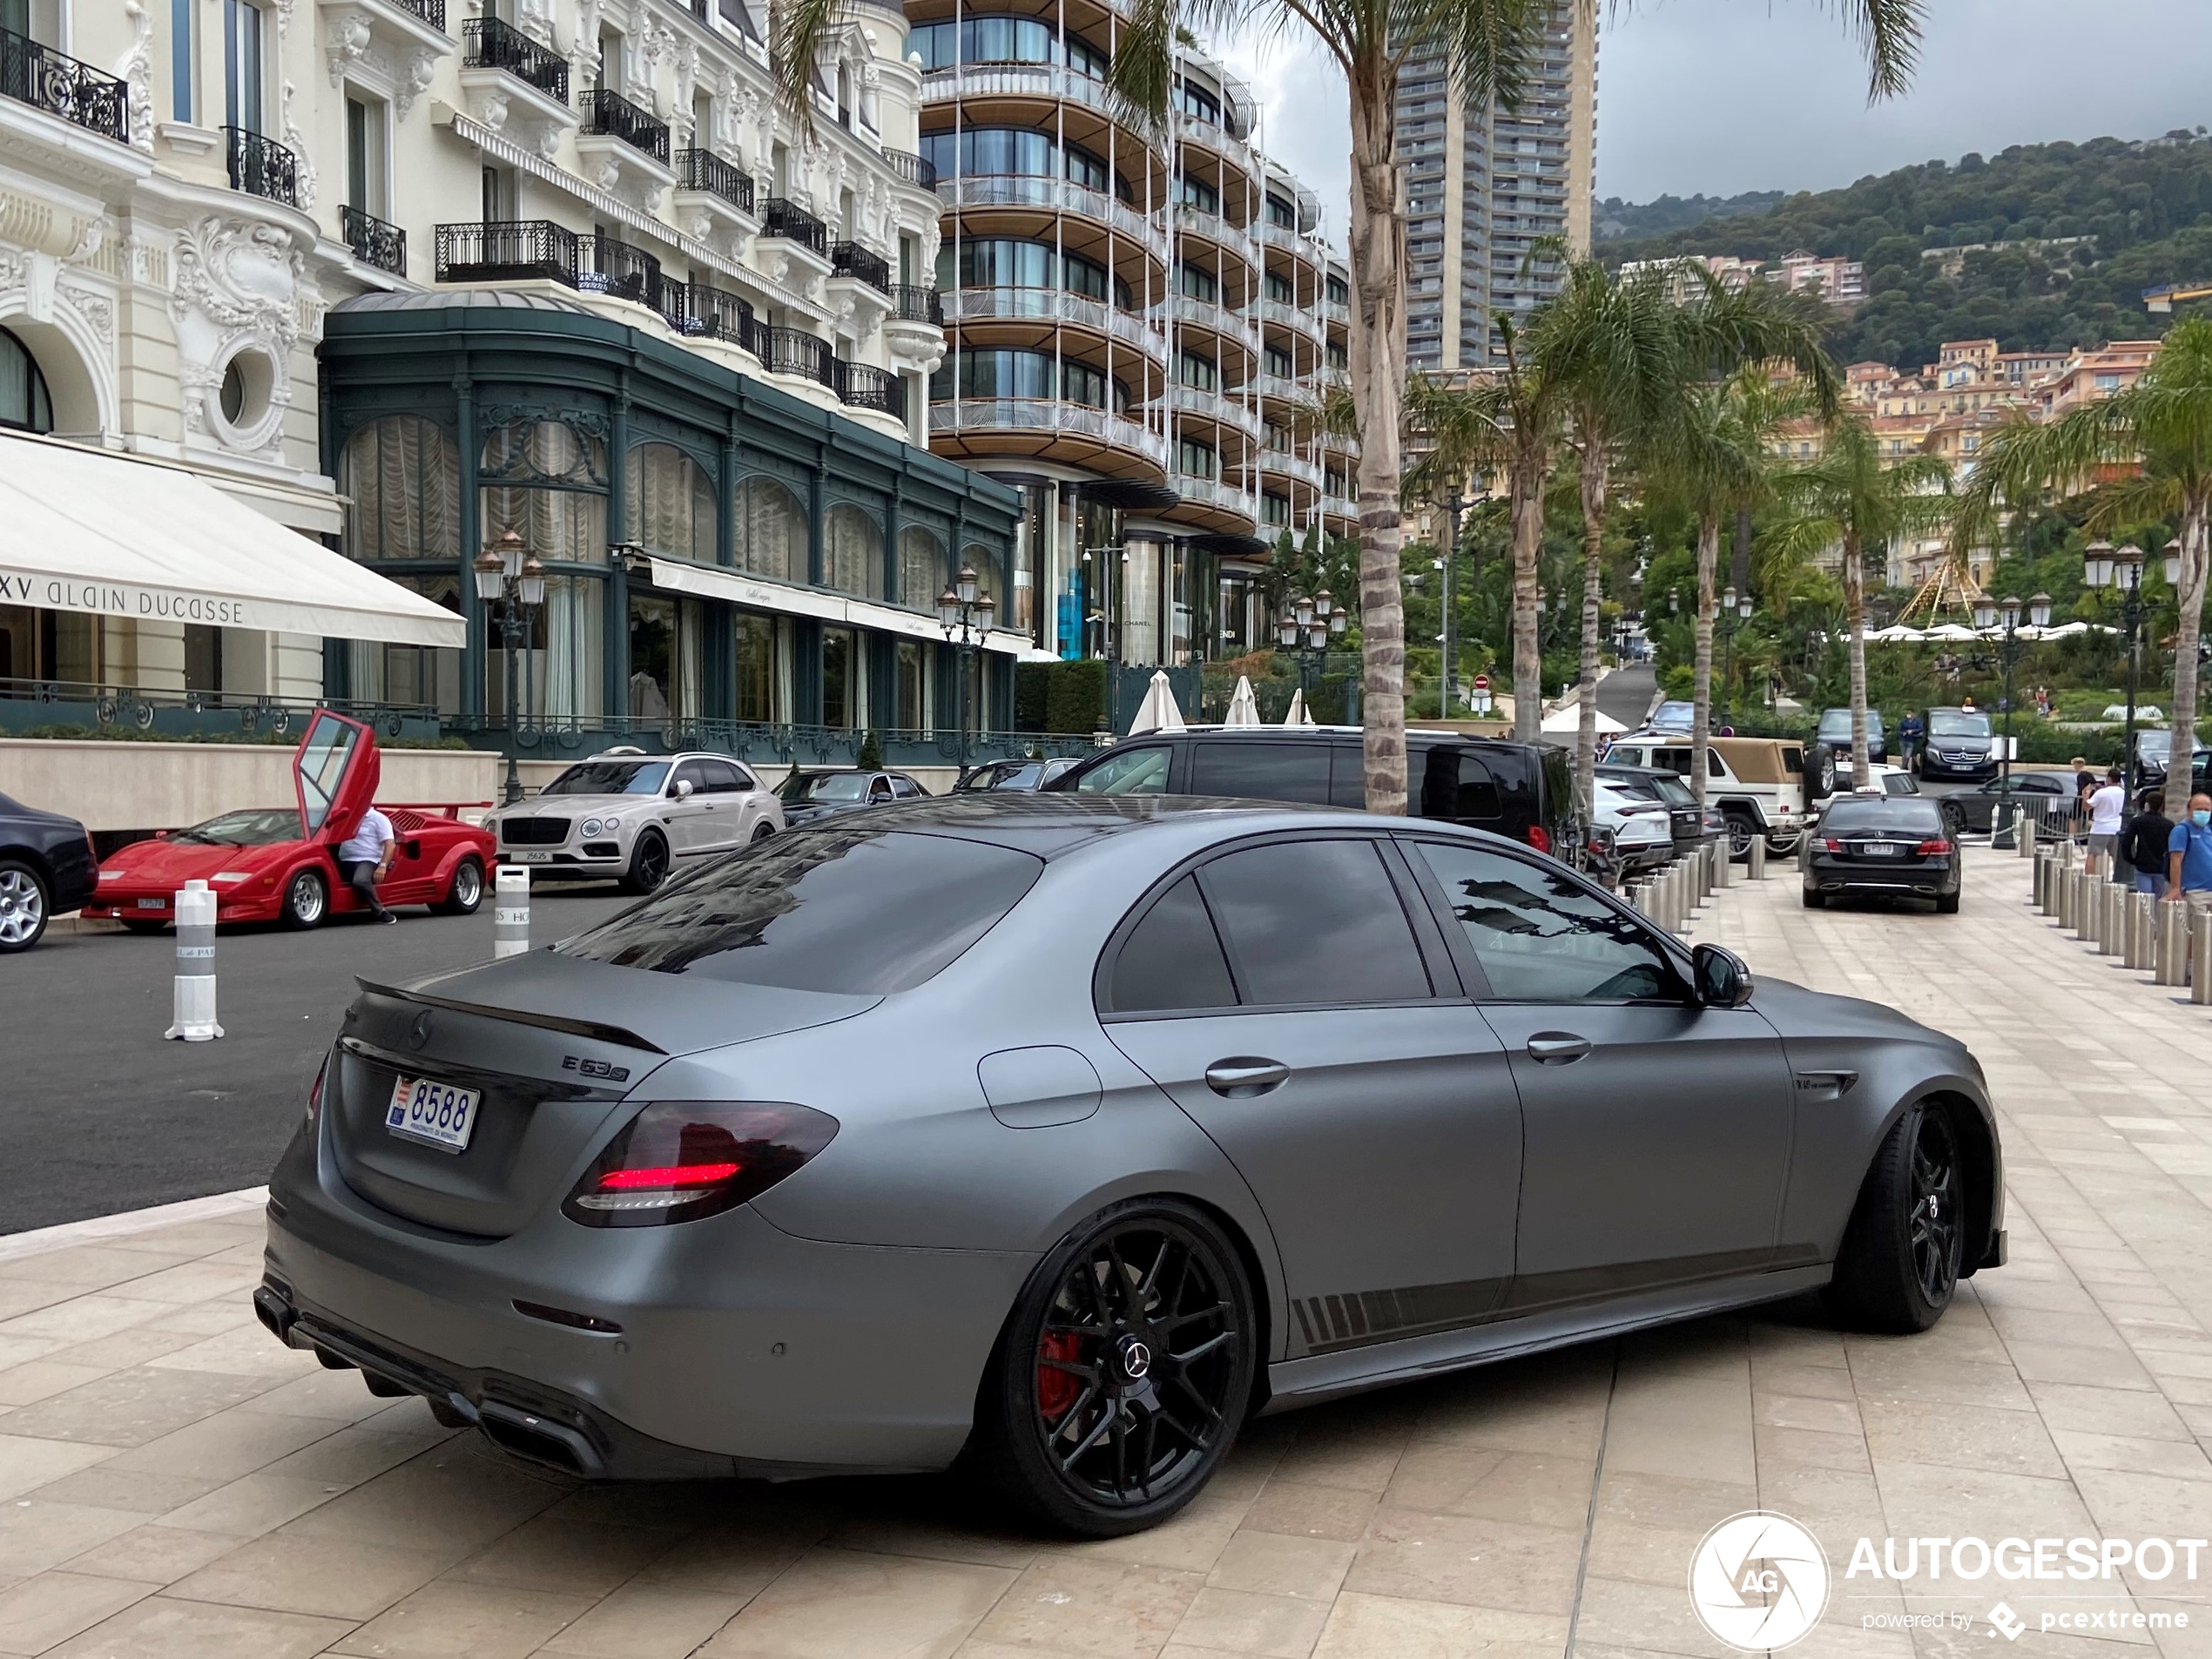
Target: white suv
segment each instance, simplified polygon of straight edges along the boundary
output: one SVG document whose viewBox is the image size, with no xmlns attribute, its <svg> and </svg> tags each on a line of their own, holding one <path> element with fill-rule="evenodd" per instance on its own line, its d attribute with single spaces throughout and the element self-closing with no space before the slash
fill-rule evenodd
<svg viewBox="0 0 2212 1659">
<path fill-rule="evenodd" d="M 499 862 L 530 867 L 534 880 L 619 879 L 631 892 L 648 893 L 657 888 L 678 864 L 733 850 L 784 828 L 782 804 L 746 765 L 726 756 L 705 752 L 651 757 L 634 749 L 615 749 L 570 765 L 536 797 L 496 811 L 484 822 L 496 838 Z"/>
</svg>

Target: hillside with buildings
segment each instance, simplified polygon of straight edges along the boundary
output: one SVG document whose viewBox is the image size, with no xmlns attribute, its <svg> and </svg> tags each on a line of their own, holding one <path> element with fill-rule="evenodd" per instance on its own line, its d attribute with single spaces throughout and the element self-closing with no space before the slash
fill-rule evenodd
<svg viewBox="0 0 2212 1659">
<path fill-rule="evenodd" d="M 1945 341 L 1992 336 L 2004 351 L 2056 350 L 2162 333 L 2171 318 L 2147 314 L 2141 296 L 2147 286 L 2212 278 L 2212 138 L 2180 130 L 2160 138 L 2014 146 L 1988 158 L 1974 153 L 1869 177 L 1841 190 L 1797 193 L 1764 211 L 1719 212 L 1684 228 L 1604 245 L 1606 257 L 1628 261 L 1696 254 L 1777 268 L 1793 255 L 1806 256 L 1839 273 L 1827 291 L 1840 316 L 1832 347 L 1839 358 L 1918 365 L 1936 361 Z M 1598 218 L 1633 224 L 1635 210 L 1612 212 Z M 1846 293 L 1841 273 L 1858 267 Z"/>
</svg>

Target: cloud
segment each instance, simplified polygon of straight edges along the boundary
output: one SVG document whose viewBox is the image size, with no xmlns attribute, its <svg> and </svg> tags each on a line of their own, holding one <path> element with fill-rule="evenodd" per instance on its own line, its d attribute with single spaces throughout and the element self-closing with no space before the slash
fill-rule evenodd
<svg viewBox="0 0 2212 1659">
<path fill-rule="evenodd" d="M 1261 105 L 1260 147 L 1312 189 L 1322 202 L 1329 241 L 1340 251 L 1345 246 L 1349 206 L 1349 127 L 1345 79 L 1337 65 L 1301 29 L 1271 34 L 1251 30 L 1213 43 L 1211 49 L 1233 75 L 1249 84 Z"/>
</svg>

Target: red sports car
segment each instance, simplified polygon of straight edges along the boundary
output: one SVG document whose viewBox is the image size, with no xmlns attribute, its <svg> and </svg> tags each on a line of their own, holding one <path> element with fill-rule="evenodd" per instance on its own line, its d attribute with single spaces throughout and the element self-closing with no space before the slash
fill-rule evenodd
<svg viewBox="0 0 2212 1659">
<path fill-rule="evenodd" d="M 81 910 L 84 916 L 118 918 L 134 929 L 156 930 L 172 923 L 174 894 L 191 880 L 205 880 L 217 895 L 219 923 L 280 921 L 295 928 L 312 928 L 334 912 L 343 914 L 367 908 L 341 879 L 335 855 L 374 799 L 381 770 L 379 752 L 369 726 L 326 710 L 316 711 L 294 755 L 295 806 L 229 812 L 194 826 L 121 848 L 102 863 L 93 900 Z M 461 820 L 458 807 L 384 806 L 398 842 L 392 867 L 378 891 L 387 907 L 425 905 L 446 914 L 471 914 L 481 904 L 496 846 L 490 833 Z"/>
</svg>

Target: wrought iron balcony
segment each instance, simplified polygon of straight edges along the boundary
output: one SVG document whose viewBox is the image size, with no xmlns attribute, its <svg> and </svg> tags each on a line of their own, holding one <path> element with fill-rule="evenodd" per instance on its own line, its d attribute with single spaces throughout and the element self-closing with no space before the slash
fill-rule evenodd
<svg viewBox="0 0 2212 1659">
<path fill-rule="evenodd" d="M 583 132 L 614 137 L 665 165 L 670 160 L 670 136 L 667 125 L 613 90 L 602 87 L 584 93 Z"/>
<path fill-rule="evenodd" d="M 486 282 L 547 280 L 577 287 L 578 236 L 555 221 L 536 220 L 441 224 L 435 228 L 434 273 L 437 282 Z"/>
<path fill-rule="evenodd" d="M 895 314 L 901 320 L 928 323 L 942 328 L 945 320 L 941 297 L 934 288 L 918 285 L 899 284 L 892 289 Z"/>
<path fill-rule="evenodd" d="M 600 235 L 579 235 L 576 239 L 577 256 L 575 286 L 582 292 L 598 293 L 658 309 L 663 309 L 663 273 L 658 259 L 613 237 Z"/>
<path fill-rule="evenodd" d="M 887 295 L 891 294 L 891 268 L 884 257 L 851 240 L 840 240 L 832 246 L 832 274 L 855 279 Z"/>
<path fill-rule="evenodd" d="M 691 148 L 677 152 L 678 188 L 710 192 L 751 215 L 754 211 L 755 195 L 753 180 L 739 168 L 710 151 Z"/>
<path fill-rule="evenodd" d="M 226 126 L 229 183 L 232 188 L 298 208 L 297 164 L 293 152 L 259 133 L 234 126 Z"/>
<path fill-rule="evenodd" d="M 463 22 L 463 65 L 469 68 L 489 68 L 502 71 L 566 105 L 570 91 L 570 66 L 567 59 L 550 51 L 512 26 L 493 17 Z"/>
<path fill-rule="evenodd" d="M 840 400 L 847 405 L 880 411 L 900 420 L 906 420 L 906 385 L 894 372 L 833 358 L 833 385 Z"/>
<path fill-rule="evenodd" d="M 362 263 L 396 275 L 405 276 L 405 232 L 352 205 L 341 206 L 341 235 L 347 246 Z"/>
<path fill-rule="evenodd" d="M 441 32 L 446 31 L 446 0 L 388 0 L 390 3 L 411 14 Z"/>
<path fill-rule="evenodd" d="M 824 222 L 787 199 L 772 197 L 766 201 L 761 236 L 786 239 L 803 244 L 817 255 L 826 258 L 828 247 L 827 227 Z"/>
<path fill-rule="evenodd" d="M 883 158 L 895 176 L 907 182 L 925 189 L 934 189 L 938 181 L 938 172 L 934 164 L 919 154 L 886 148 L 881 152 Z"/>
<path fill-rule="evenodd" d="M 792 327 L 756 327 L 753 350 L 770 371 L 811 380 L 834 389 L 836 384 L 833 354 L 828 341 Z"/>
<path fill-rule="evenodd" d="M 0 95 L 39 109 L 118 143 L 129 142 L 128 84 L 20 35 L 0 30 Z"/>
<path fill-rule="evenodd" d="M 727 341 L 746 350 L 757 350 L 755 337 L 758 327 L 752 306 L 743 298 L 696 280 L 683 288 L 685 312 L 683 332 L 692 336 Z M 678 285 L 666 284 L 667 288 L 674 289 Z"/>
</svg>

